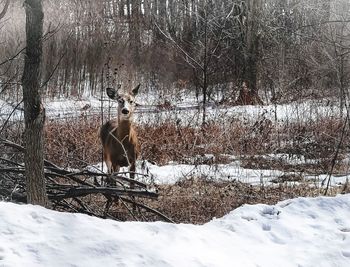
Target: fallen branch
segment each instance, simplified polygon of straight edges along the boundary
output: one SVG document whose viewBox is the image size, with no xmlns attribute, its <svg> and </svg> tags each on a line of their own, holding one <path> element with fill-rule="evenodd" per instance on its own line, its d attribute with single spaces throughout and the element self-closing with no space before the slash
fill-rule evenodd
<svg viewBox="0 0 350 267">
<path fill-rule="evenodd" d="M 46 183 L 48 198 L 52 204 L 52 208 L 62 211 L 79 212 L 98 217 L 103 218 L 117 219 L 121 215 L 123 219 L 130 217 L 136 220 L 147 220 L 157 218 L 169 222 L 173 222 L 167 216 L 143 204 L 138 203 L 137 199 L 158 199 L 158 194 L 156 191 L 148 190 L 148 185 L 142 182 L 126 177 L 130 172 L 123 172 L 110 175 L 100 172 L 94 172 L 87 170 L 82 170 L 74 171 L 64 169 L 45 159 L 45 166 L 44 172 L 46 179 Z M 0 158 L 0 195 L 3 199 L 16 201 L 26 203 L 25 171 L 25 167 L 21 164 L 12 159 Z M 85 180 L 90 179 L 103 179 L 108 177 L 117 181 L 118 186 L 110 187 L 101 186 Z M 0 137 L 0 144 L 6 147 L 12 148 L 22 153 L 25 151 L 24 147 Z M 101 201 L 100 195 L 104 197 L 107 201 Z M 137 210 L 130 208 L 128 204 L 133 205 Z M 145 176 L 144 174 L 134 173 L 138 176 Z M 119 212 L 121 207 L 123 214 Z M 133 189 L 132 184 L 135 186 Z"/>
<path fill-rule="evenodd" d="M 156 199 L 158 196 L 158 194 L 154 192 L 142 190 L 125 189 L 121 189 L 109 187 L 97 187 L 93 188 L 87 187 L 69 187 L 67 191 L 64 193 L 60 193 L 56 194 L 52 192 L 48 192 L 48 195 L 49 199 L 56 200 L 60 200 L 68 198 L 84 197 L 85 196 L 93 194 L 100 194 L 109 195 L 114 197 L 125 196 L 133 196 L 138 197 L 151 198 Z"/>
<path fill-rule="evenodd" d="M 146 210 L 157 215 L 167 222 L 173 223 L 175 222 L 168 217 L 160 212 L 145 205 L 140 203 L 135 202 L 129 199 L 127 199 L 123 197 L 121 197 L 122 200 L 129 203 L 133 204 Z"/>
</svg>

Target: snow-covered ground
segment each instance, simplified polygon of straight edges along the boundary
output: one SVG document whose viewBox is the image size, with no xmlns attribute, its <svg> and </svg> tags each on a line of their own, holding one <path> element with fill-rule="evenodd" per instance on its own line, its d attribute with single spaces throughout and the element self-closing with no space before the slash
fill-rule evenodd
<svg viewBox="0 0 350 267">
<path fill-rule="evenodd" d="M 339 110 L 336 105 L 329 104 L 325 101 L 306 101 L 284 105 L 248 106 L 240 106 L 228 107 L 212 105 L 208 107 L 208 120 L 211 119 L 223 124 L 234 119 L 239 119 L 249 122 L 254 122 L 255 120 L 265 118 L 273 121 L 277 119 L 278 123 L 284 123 L 296 121 L 306 121 L 321 120 L 326 117 L 329 118 L 339 116 Z M 231 164 L 217 165 L 195 165 L 170 163 L 164 166 L 160 166 L 148 164 L 148 168 L 155 182 L 159 184 L 170 184 L 187 177 L 203 177 L 211 179 L 238 180 L 248 183 L 255 184 L 267 183 L 281 176 L 283 172 L 276 170 L 268 170 L 250 169 L 242 168 L 239 161 L 233 160 Z M 154 94 L 142 94 L 138 96 L 137 101 L 142 106 L 139 106 L 135 115 L 135 119 L 136 123 L 156 124 L 165 121 L 180 121 L 184 125 L 198 125 L 202 122 L 201 115 L 198 111 L 195 97 L 187 94 L 184 92 L 175 97 L 165 96 L 165 99 L 172 100 L 172 104 L 173 109 L 167 110 L 159 110 L 156 106 L 161 99 Z M 101 100 L 97 97 L 90 96 L 74 100 L 70 99 L 44 99 L 44 103 L 48 119 L 55 119 L 71 117 L 78 117 L 83 114 L 88 115 L 97 115 L 101 114 Z M 9 105 L 7 102 L 0 100 L 0 126 L 1 124 L 1 119 L 6 119 L 13 109 L 15 104 Z M 348 174 L 343 176 L 331 176 L 331 185 L 344 184 L 348 178 Z M 116 111 L 116 106 L 112 103 L 111 109 L 109 107 L 110 103 L 105 96 L 103 103 L 105 116 L 110 109 L 112 117 Z M 22 110 L 16 110 L 10 119 L 14 120 L 23 119 Z M 317 176 L 310 176 L 306 177 L 317 181 L 319 185 L 326 177 L 325 175 Z M 291 163 L 292 159 L 288 158 L 288 163 Z"/>
<path fill-rule="evenodd" d="M 171 162 L 163 166 L 154 165 L 146 161 L 137 161 L 136 172 L 145 175 L 135 178 L 146 183 L 154 183 L 159 185 L 163 184 L 174 184 L 179 181 L 190 178 L 201 179 L 205 179 L 217 181 L 233 181 L 233 180 L 254 185 L 273 185 L 277 179 L 283 175 L 297 175 L 300 173 L 294 172 L 288 172 L 270 169 L 251 169 L 242 167 L 240 160 L 236 160 L 228 164 L 214 164 L 210 165 L 204 164 L 197 165 L 185 164 L 178 164 L 174 162 Z M 325 187 L 329 178 L 330 178 L 330 186 L 342 186 L 347 183 L 350 178 L 350 174 L 338 175 L 331 175 L 331 176 L 324 174 L 318 175 L 304 174 L 301 176 L 306 180 L 291 182 L 295 184 L 302 182 L 309 182 L 309 184 L 318 187 Z M 106 173 L 107 169 L 106 164 L 103 164 L 103 168 L 100 162 L 99 164 L 87 167 L 86 169 L 98 173 L 102 171 Z M 129 171 L 125 166 L 119 171 L 124 172 Z"/>
<path fill-rule="evenodd" d="M 219 106 L 210 102 L 207 111 L 208 120 L 214 120 L 220 122 L 224 122 L 232 118 L 250 121 L 263 117 L 270 120 L 279 122 L 308 121 L 321 120 L 325 118 L 339 117 L 340 112 L 338 105 L 327 101 L 318 100 L 300 102 L 294 102 L 290 104 L 279 105 L 251 106 Z M 198 102 L 194 96 L 184 92 L 182 95 L 176 97 L 172 96 L 165 97 L 171 105 L 171 109 L 165 110 L 160 110 L 157 105 L 162 104 L 163 97 L 153 94 L 142 94 L 137 97 L 137 102 L 140 106 L 136 109 L 135 120 L 138 123 L 159 123 L 167 120 L 171 120 L 175 121 L 180 119 L 184 124 L 201 122 L 201 114 L 198 110 Z M 78 99 L 43 99 L 46 110 L 46 114 L 49 119 L 53 119 L 78 117 L 83 114 L 88 115 L 101 115 L 101 105 L 103 102 L 103 110 L 106 115 L 110 111 L 112 116 L 116 115 L 116 103 L 108 101 L 107 97 L 104 97 L 102 102 L 100 97 L 89 96 Z M 0 99 L 0 119 L 6 119 L 8 115 L 12 112 L 17 103 L 9 103 L 9 100 L 5 101 Z M 19 109 L 12 113 L 11 120 L 17 120 L 23 118 L 20 104 Z"/>
<path fill-rule="evenodd" d="M 173 184 L 180 180 L 188 178 L 203 178 L 211 180 L 217 180 L 230 181 L 235 180 L 254 185 L 264 185 L 273 183 L 280 176 L 288 174 L 286 172 L 275 170 L 252 169 L 244 168 L 237 163 L 232 163 L 230 164 L 206 165 L 167 164 L 163 166 L 151 165 L 149 169 L 154 178 L 154 181 L 158 184 Z M 304 175 L 305 181 L 312 180 L 315 185 L 319 187 L 324 180 L 330 178 L 325 174 L 323 175 Z M 338 176 L 332 175 L 330 183 L 331 186 L 340 185 L 344 185 L 349 177 L 349 175 L 340 175 Z M 292 175 L 296 173 L 289 173 Z"/>
<path fill-rule="evenodd" d="M 99 219 L 79 214 L 59 213 L 35 206 L 0 202 L 0 267 L 35 266 L 133 266 L 174 266 L 178 267 L 217 266 L 350 266 L 350 195 L 343 195 L 332 198 L 321 197 L 313 199 L 303 198 L 285 201 L 273 206 L 264 205 L 242 206 L 220 219 L 215 219 L 204 225 L 193 225 L 160 223 L 119 222 Z M 147 173 L 156 184 L 171 184 L 189 177 L 226 180 L 237 180 L 252 184 L 266 184 L 286 173 L 275 170 L 243 169 L 239 160 L 233 157 L 231 163 L 218 165 L 170 163 L 164 167 L 146 163 L 143 170 L 139 161 L 137 171 Z M 208 106 L 208 118 L 223 123 L 229 118 L 253 121 L 261 117 L 282 122 L 320 120 L 325 117 L 339 116 L 339 111 L 335 106 L 310 101 L 301 103 L 273 106 L 218 107 L 214 105 Z M 176 103 L 172 103 L 176 108 L 169 110 L 157 110 L 155 101 L 159 98 L 151 97 L 138 102 L 143 105 L 138 108 L 135 118 L 138 123 L 159 123 L 165 120 L 179 120 L 183 123 L 201 123 L 201 118 L 193 99 L 184 99 L 180 97 Z M 48 119 L 53 119 L 100 114 L 101 100 L 92 97 L 80 100 L 45 100 L 45 105 Z M 7 118 L 14 106 L 0 100 L 0 121 Z M 349 176 L 331 176 L 331 185 L 344 184 Z M 326 176 L 312 176 L 303 175 L 306 179 L 315 180 L 318 187 Z M 18 120 L 23 117 L 21 109 L 13 113 L 11 120 Z M 90 168 L 95 171 L 102 168 L 100 164 Z M 283 155 L 267 155 L 271 157 L 283 157 Z M 105 101 L 105 112 L 109 109 Z"/>
<path fill-rule="evenodd" d="M 333 197 L 301 198 L 281 202 L 276 205 L 244 205 L 223 217 L 202 225 L 174 224 L 159 222 L 148 223 L 134 222 L 119 222 L 100 219 L 79 214 L 60 213 L 37 206 L 0 202 L 0 267 L 37 266 L 53 267 L 72 266 L 79 267 L 114 266 L 191 267 L 240 266 L 245 267 L 254 266 L 265 266 L 342 267 L 350 266 L 350 194 Z"/>
<path fill-rule="evenodd" d="M 325 102 L 315 101 L 306 101 L 304 102 L 296 102 L 289 104 L 280 105 L 250 106 L 235 106 L 231 107 L 221 106 L 217 106 L 211 102 L 207 108 L 207 119 L 219 122 L 224 122 L 232 118 L 250 121 L 263 117 L 272 121 L 276 120 L 280 122 L 309 121 L 319 120 L 325 118 L 339 117 L 339 108 L 335 105 L 329 105 Z M 167 110 L 156 108 L 159 103 L 152 100 L 143 100 L 140 96 L 137 102 L 141 105 L 136 109 L 135 119 L 136 123 L 160 123 L 166 120 L 170 120 L 175 121 L 179 119 L 185 124 L 192 123 L 199 123 L 202 121 L 201 116 L 201 112 L 198 112 L 198 105 L 195 99 L 184 101 L 185 100 L 174 101 L 171 108 Z M 92 97 L 91 98 L 80 100 L 60 100 L 52 101 L 46 100 L 45 105 L 48 118 L 62 118 L 78 116 L 82 114 L 91 115 L 97 115 L 101 114 L 101 100 Z M 110 110 L 112 116 L 116 116 L 116 104 L 104 100 L 103 107 L 105 114 Z"/>
</svg>

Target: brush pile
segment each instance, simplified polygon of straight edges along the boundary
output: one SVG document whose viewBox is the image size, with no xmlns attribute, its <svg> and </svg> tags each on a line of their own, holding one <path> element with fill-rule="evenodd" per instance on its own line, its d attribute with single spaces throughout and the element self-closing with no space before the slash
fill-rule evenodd
<svg viewBox="0 0 350 267">
<path fill-rule="evenodd" d="M 158 196 L 157 190 L 142 182 L 128 178 L 126 173 L 117 173 L 109 176 L 104 173 L 87 170 L 69 170 L 62 168 L 45 159 L 45 173 L 47 194 L 53 209 L 63 211 L 83 213 L 102 218 L 106 218 L 118 220 L 126 220 L 130 219 L 146 221 L 158 220 L 171 221 L 168 217 L 142 203 L 143 199 L 152 199 L 156 200 Z M 17 144 L 7 140 L 1 139 L 0 144 L 2 151 L 6 151 L 0 159 L 0 199 L 8 201 L 12 201 L 26 203 L 25 169 L 23 163 L 23 156 L 24 148 Z M 108 179 L 113 181 L 113 186 L 108 185 L 104 182 Z M 144 174 L 135 174 L 139 176 Z"/>
</svg>

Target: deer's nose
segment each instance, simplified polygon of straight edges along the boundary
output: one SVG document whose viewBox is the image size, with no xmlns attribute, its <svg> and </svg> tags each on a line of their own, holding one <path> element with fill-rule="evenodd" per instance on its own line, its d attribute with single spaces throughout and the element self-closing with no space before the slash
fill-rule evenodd
<svg viewBox="0 0 350 267">
<path fill-rule="evenodd" d="M 125 115 L 129 114 L 129 110 L 125 109 L 122 109 L 122 113 Z"/>
</svg>

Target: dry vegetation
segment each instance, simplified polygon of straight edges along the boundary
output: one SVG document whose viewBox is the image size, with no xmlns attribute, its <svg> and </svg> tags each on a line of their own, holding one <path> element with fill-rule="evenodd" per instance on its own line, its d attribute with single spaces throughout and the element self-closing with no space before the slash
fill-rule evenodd
<svg viewBox="0 0 350 267">
<path fill-rule="evenodd" d="M 337 148 L 344 121 L 328 119 L 321 122 L 295 123 L 287 125 L 279 125 L 258 121 L 248 123 L 233 119 L 229 124 L 230 128 L 217 123 L 209 123 L 203 128 L 191 127 L 169 122 L 157 126 L 145 125 L 137 125 L 142 147 L 141 159 L 152 161 L 160 165 L 173 161 L 192 164 L 211 164 L 228 163 L 231 159 L 226 155 L 234 155 L 239 157 L 243 167 L 258 169 L 275 169 L 286 173 L 275 179 L 274 184 L 269 186 L 262 184 L 254 186 L 234 180 L 224 181 L 215 181 L 202 177 L 187 177 L 172 185 L 158 185 L 159 201 L 149 200 L 142 202 L 168 215 L 176 222 L 203 223 L 214 217 L 221 217 L 233 209 L 245 204 L 263 203 L 272 204 L 285 199 L 301 196 L 318 196 L 324 192 L 317 183 L 308 182 L 303 179 L 306 174 L 327 174 L 331 168 L 332 158 Z M 48 121 L 46 127 L 46 158 L 60 166 L 81 169 L 88 165 L 96 163 L 101 161 L 101 148 L 98 136 L 98 129 L 100 125 L 100 117 L 93 118 L 83 116 L 78 118 Z M 340 147 L 340 152 L 333 172 L 340 174 L 348 172 L 348 165 L 341 160 L 345 157 L 349 135 L 346 134 L 344 142 Z M 111 208 L 113 216 L 123 220 L 133 219 L 125 208 L 123 203 L 119 202 Z M 89 206 L 94 207 L 103 206 L 103 201 L 98 197 L 88 199 Z M 332 188 L 328 194 L 350 192 L 347 186 Z M 288 158 L 288 154 L 291 159 L 296 157 L 300 159 L 313 159 L 308 163 L 291 164 Z M 287 155 L 287 160 L 266 157 L 266 154 L 283 153 Z M 11 135 L 18 131 L 17 127 L 13 131 L 9 126 L 4 133 Z M 215 157 L 205 158 L 205 154 L 210 154 Z"/>
<path fill-rule="evenodd" d="M 276 178 L 271 185 L 262 184 L 253 186 L 236 180 L 214 181 L 204 177 L 185 177 L 173 185 L 157 185 L 160 200 L 139 200 L 145 204 L 162 212 L 177 222 L 204 223 L 214 217 L 219 217 L 244 204 L 266 203 L 271 204 L 290 198 L 301 196 L 316 196 L 324 194 L 324 189 L 319 187 L 319 181 L 312 182 L 304 179 L 306 175 L 329 174 L 334 156 L 339 146 L 339 153 L 332 173 L 339 174 L 348 173 L 349 167 L 346 158 L 349 140 L 348 127 L 344 127 L 345 120 L 331 118 L 309 122 L 302 122 L 276 125 L 266 119 L 260 119 L 248 123 L 235 119 L 226 122 L 226 126 L 220 123 L 210 122 L 204 127 L 191 127 L 169 122 L 156 125 L 137 125 L 142 147 L 141 160 L 147 160 L 160 165 L 173 161 L 178 163 L 214 165 L 233 161 L 228 155 L 234 155 L 240 159 L 243 168 L 279 170 L 285 173 Z M 82 117 L 48 121 L 45 128 L 46 138 L 46 158 L 57 165 L 65 168 L 82 169 L 86 166 L 101 162 L 101 148 L 98 136 L 98 130 L 101 123 L 101 117 L 80 116 Z M 133 220 L 124 203 L 120 201 L 112 205 L 111 214 L 121 220 Z M 21 137 L 19 123 L 11 125 L 4 130 L 4 136 L 20 143 Z M 97 196 L 84 199 L 91 208 L 103 210 L 104 199 Z M 340 187 L 334 187 L 328 193 L 329 195 L 350 192 L 347 184 Z M 343 142 L 339 145 L 342 129 L 346 130 Z M 279 153 L 284 153 L 284 158 L 273 157 Z M 22 162 L 15 154 L 12 159 Z M 209 153 L 212 157 L 206 157 Z"/>
<path fill-rule="evenodd" d="M 212 181 L 204 179 L 189 179 L 178 182 L 174 185 L 160 186 L 160 194 L 159 201 L 154 202 L 154 207 L 171 217 L 175 222 L 194 223 L 205 223 L 215 217 L 218 218 L 223 216 L 244 204 L 256 204 L 260 203 L 267 204 L 274 204 L 279 201 L 297 197 L 313 197 L 318 196 L 323 193 L 319 188 L 304 182 L 296 184 L 283 182 L 279 183 L 274 186 L 254 186 L 237 181 Z M 329 194 L 332 195 L 343 192 L 348 192 L 350 191 L 342 188 L 333 188 Z"/>
<path fill-rule="evenodd" d="M 137 129 L 142 147 L 141 158 L 155 163 L 159 165 L 163 165 L 171 161 L 193 164 L 210 164 L 227 163 L 227 155 L 239 156 L 243 161 L 243 166 L 265 169 L 278 169 L 287 171 L 291 169 L 291 165 L 287 162 L 261 157 L 259 155 L 282 153 L 292 158 L 314 160 L 307 165 L 296 166 L 297 170 L 312 171 L 313 169 L 317 173 L 325 173 L 329 171 L 331 162 L 339 143 L 341 133 L 344 126 L 344 120 L 336 119 L 325 119 L 318 121 L 277 125 L 273 125 L 271 121 L 261 120 L 249 123 L 234 119 L 226 125 L 212 122 L 203 127 L 191 127 L 169 122 L 158 125 L 138 125 Z M 101 124 L 100 117 L 82 117 L 47 122 L 46 128 L 46 138 L 47 158 L 61 166 L 80 167 L 101 161 L 101 148 L 98 136 L 98 130 Z M 345 134 L 344 141 L 339 145 L 340 152 L 337 158 L 338 162 L 345 158 L 350 135 Z M 214 155 L 209 160 L 202 156 L 207 154 Z M 338 164 L 339 169 L 342 164 Z"/>
</svg>

